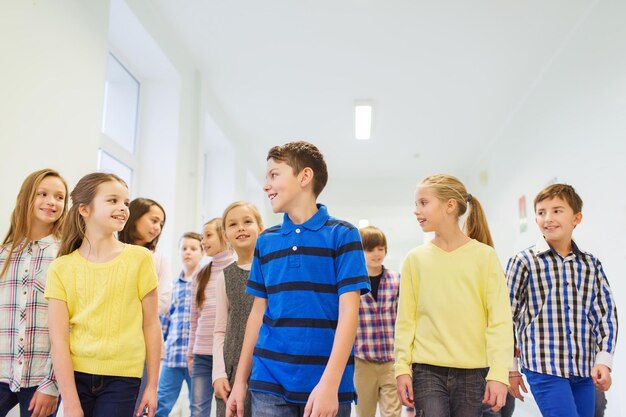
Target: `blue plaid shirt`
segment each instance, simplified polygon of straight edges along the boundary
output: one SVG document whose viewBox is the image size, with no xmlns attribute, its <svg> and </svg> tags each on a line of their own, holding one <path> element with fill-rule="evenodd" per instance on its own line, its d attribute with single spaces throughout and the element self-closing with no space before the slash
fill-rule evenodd
<svg viewBox="0 0 626 417">
<path fill-rule="evenodd" d="M 190 332 L 190 321 L 192 297 L 192 280 L 188 281 L 183 280 L 184 274 L 182 271 L 174 283 L 172 295 L 172 302 L 168 312 L 160 317 L 165 345 L 165 349 L 166 355 L 163 364 L 168 367 L 177 368 L 187 368 L 187 356 Z"/>
</svg>

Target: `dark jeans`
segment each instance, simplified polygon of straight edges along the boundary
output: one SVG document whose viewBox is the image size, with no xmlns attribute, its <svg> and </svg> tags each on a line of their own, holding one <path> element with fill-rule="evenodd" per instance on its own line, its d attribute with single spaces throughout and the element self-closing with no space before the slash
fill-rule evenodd
<svg viewBox="0 0 626 417">
<path fill-rule="evenodd" d="M 18 392 L 12 392 L 10 389 L 8 384 L 4 383 L 0 383 L 0 417 L 5 417 L 9 411 L 19 404 L 20 412 L 20 417 L 30 417 L 32 413 L 28 409 L 31 401 L 38 387 L 38 386 L 20 389 Z M 56 415 L 56 411 L 52 416 Z"/>
<path fill-rule="evenodd" d="M 413 391 L 415 403 L 415 417 L 481 417 L 486 382 L 487 368 L 469 369 L 460 369 L 421 364 L 413 364 Z"/>
<path fill-rule="evenodd" d="M 135 402 L 137 398 L 141 381 L 141 378 L 96 375 L 79 372 L 74 372 L 77 391 L 83 411 L 85 417 L 128 417 L 134 415 L 135 409 Z"/>
<path fill-rule="evenodd" d="M 486 405 L 483 405 L 483 412 L 482 417 L 511 417 L 514 411 L 515 407 L 515 398 L 509 393 L 507 393 L 506 404 L 497 412 L 493 412 L 490 406 Z"/>
<path fill-rule="evenodd" d="M 252 407 L 252 415 L 255 417 L 300 417 L 304 415 L 305 404 L 290 403 L 281 397 L 270 393 L 254 391 L 250 391 Z M 351 403 L 340 403 L 338 412 L 335 417 L 349 417 L 351 413 Z"/>
<path fill-rule="evenodd" d="M 595 410 L 594 417 L 604 417 L 605 412 L 607 404 L 606 395 L 605 397 L 605 392 L 598 390 L 596 390 L 595 397 Z"/>
</svg>

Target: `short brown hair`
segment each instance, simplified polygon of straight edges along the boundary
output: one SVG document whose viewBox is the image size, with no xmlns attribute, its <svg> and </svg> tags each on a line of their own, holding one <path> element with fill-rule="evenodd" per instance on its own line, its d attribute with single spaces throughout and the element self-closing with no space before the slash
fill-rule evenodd
<svg viewBox="0 0 626 417">
<path fill-rule="evenodd" d="M 560 198 L 567 202 L 568 204 L 573 210 L 575 214 L 582 212 L 583 202 L 581 198 L 572 186 L 565 184 L 557 183 L 559 184 L 553 184 L 545 188 L 537 194 L 534 200 L 534 206 L 535 212 L 538 203 L 547 199 L 552 199 L 556 197 Z"/>
<path fill-rule="evenodd" d="M 292 167 L 294 174 L 298 175 L 303 169 L 307 167 L 311 168 L 314 173 L 313 182 L 313 191 L 316 197 L 323 191 L 328 179 L 327 165 L 322 154 L 316 146 L 306 141 L 294 141 L 281 146 L 274 146 L 268 152 L 266 160 L 273 159 L 277 161 L 283 162 Z"/>
<path fill-rule="evenodd" d="M 378 228 L 374 226 L 367 226 L 359 229 L 363 247 L 365 251 L 372 251 L 377 247 L 382 246 L 385 248 L 385 252 L 387 252 L 387 243 L 385 234 Z"/>
</svg>

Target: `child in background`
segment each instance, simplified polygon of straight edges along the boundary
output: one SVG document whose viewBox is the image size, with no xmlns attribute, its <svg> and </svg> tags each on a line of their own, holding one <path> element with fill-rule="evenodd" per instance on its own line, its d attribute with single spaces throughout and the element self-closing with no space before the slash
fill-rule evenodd
<svg viewBox="0 0 626 417">
<path fill-rule="evenodd" d="M 592 417 L 595 411 L 594 404 L 596 388 L 604 392 L 611 387 L 611 369 L 618 328 L 616 307 L 609 284 L 599 260 L 590 253 L 582 251 L 572 239 L 573 230 L 582 220 L 582 200 L 573 187 L 565 184 L 553 184 L 541 191 L 534 200 L 535 219 L 542 236 L 536 244 L 511 258 L 507 267 L 507 277 L 520 357 L 521 369 L 530 385 L 534 397 L 543 416 Z M 510 392 L 517 398 L 524 400 L 520 390 L 527 392 L 515 359 L 514 368 L 510 374 Z"/>
<path fill-rule="evenodd" d="M 396 326 L 395 355 L 396 359 L 395 370 L 398 394 L 404 405 L 411 407 L 414 400 L 416 415 L 462 417 L 478 417 L 482 415 L 482 402 L 490 405 L 495 412 L 505 404 L 508 380 L 508 369 L 513 345 L 511 315 L 503 272 L 498 260 L 482 208 L 477 199 L 469 194 L 460 180 L 448 175 L 434 175 L 424 179 L 417 188 L 414 213 L 423 231 L 436 233 L 433 240 L 410 251 L 403 264 L 400 288 L 400 296 Z M 459 228 L 459 219 L 470 207 L 465 227 L 467 235 Z"/>
<path fill-rule="evenodd" d="M 228 399 L 226 415 L 243 417 L 249 378 L 253 416 L 257 417 L 276 416 L 350 416 L 352 402 L 356 399 L 353 383 L 353 348 L 358 322 L 359 295 L 370 290 L 360 237 L 356 228 L 349 223 L 330 216 L 325 206 L 317 203 L 317 198 L 324 188 L 328 179 L 327 168 L 323 156 L 315 146 L 307 142 L 299 141 L 274 147 L 268 152 L 265 190 L 275 213 L 284 212 L 283 223 L 265 230 L 258 239 L 246 291 L 256 297 L 248 320 L 234 386 Z"/>
<path fill-rule="evenodd" d="M 355 346 L 355 360 L 354 383 L 359 399 L 356 407 L 357 417 L 372 417 L 376 415 L 377 404 L 380 404 L 380 416 L 385 417 L 401 417 L 402 406 L 396 392 L 396 383 L 394 375 L 393 360 L 394 328 L 397 311 L 400 274 L 385 268 L 383 262 L 387 253 L 387 242 L 384 233 L 376 227 L 369 226 L 359 229 L 364 250 L 367 269 L 371 286 L 371 292 L 361 296 L 359 311 L 359 325 L 357 331 Z"/>
<path fill-rule="evenodd" d="M 192 291 L 192 302 L 190 324 L 190 339 L 188 351 L 188 367 L 191 371 L 192 386 L 191 417 L 205 417 L 210 414 L 213 391 L 212 380 L 213 358 L 213 335 L 215 326 L 216 304 L 216 276 L 228 265 L 234 261 L 233 252 L 228 246 L 223 233 L 221 218 L 214 218 L 206 223 L 203 228 L 202 246 L 205 254 L 212 258 L 211 262 L 199 271 L 193 284 Z"/>
<path fill-rule="evenodd" d="M 213 385 L 215 392 L 217 417 L 225 417 L 225 405 L 234 382 L 244 337 L 247 320 L 252 307 L 254 297 L 245 291 L 248 277 L 253 259 L 256 240 L 263 227 L 262 219 L 258 210 L 254 205 L 243 201 L 239 201 L 232 204 L 225 209 L 223 216 L 223 228 L 226 239 L 237 254 L 237 261 L 228 266 L 216 276 L 216 319 L 214 335 L 214 348 Z M 246 402 L 245 417 L 251 417 L 251 412 L 249 397 L 247 395 Z"/>
<path fill-rule="evenodd" d="M 0 322 L 0 416 L 5 417 L 18 403 L 21 416 L 45 417 L 54 414 L 57 408 L 58 390 L 53 371 L 48 330 L 48 304 L 43 295 L 48 267 L 57 254 L 62 225 L 67 207 L 67 184 L 57 171 L 49 169 L 43 169 L 32 173 L 22 183 L 11 218 L 9 230 L 0 248 L 0 309 L 3 313 Z"/>
<path fill-rule="evenodd" d="M 154 262 L 158 277 L 158 300 L 159 314 L 166 314 L 170 307 L 172 288 L 171 272 L 168 260 L 161 253 L 156 251 L 156 248 L 166 220 L 165 212 L 162 206 L 155 201 L 147 198 L 137 198 L 132 200 L 129 207 L 130 215 L 124 229 L 119 233 L 118 237 L 121 242 L 137 245 L 145 247 L 151 251 L 153 256 Z"/>
<path fill-rule="evenodd" d="M 122 180 L 114 174 L 94 173 L 82 177 L 71 194 L 73 204 L 65 221 L 59 256 L 49 267 L 45 295 L 49 302 L 49 328 L 54 369 L 61 394 L 65 417 L 128 417 L 133 414 L 145 361 L 148 370 L 147 385 L 137 415 L 145 408 L 149 417 L 155 416 L 160 350 L 162 338 L 157 309 L 157 278 L 151 253 L 145 248 L 120 242 L 114 235 L 122 229 L 128 218 L 128 188 Z"/>
<path fill-rule="evenodd" d="M 161 367 L 158 391 L 158 405 L 155 417 L 167 417 L 177 400 L 184 380 L 187 384 L 189 395 L 189 402 L 191 406 L 191 379 L 188 368 L 187 356 L 189 341 L 191 305 L 192 301 L 192 289 L 193 279 L 198 269 L 202 258 L 201 237 L 197 232 L 187 232 L 180 238 L 179 248 L 183 269 L 174 283 L 172 304 L 168 312 L 160 317 L 165 343 L 165 350 L 166 354 Z"/>
</svg>

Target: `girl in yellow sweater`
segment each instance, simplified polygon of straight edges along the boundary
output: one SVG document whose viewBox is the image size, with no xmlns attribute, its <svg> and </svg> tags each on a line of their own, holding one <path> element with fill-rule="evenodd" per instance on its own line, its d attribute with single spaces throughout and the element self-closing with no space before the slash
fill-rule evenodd
<svg viewBox="0 0 626 417">
<path fill-rule="evenodd" d="M 148 373 L 147 386 L 135 415 L 140 415 L 145 409 L 150 417 L 154 415 L 157 401 L 157 386 L 161 341 L 161 332 L 158 315 L 157 277 L 151 253 L 148 249 L 119 242 L 114 234 L 122 229 L 129 216 L 128 188 L 120 178 L 112 174 L 94 173 L 82 178 L 71 193 L 72 205 L 64 226 L 58 258 L 49 266 L 45 294 L 49 302 L 49 328 L 53 365 L 63 403 L 65 417 L 127 417 L 132 415 L 140 383 L 145 359 Z"/>
<path fill-rule="evenodd" d="M 489 404 L 495 412 L 504 405 L 507 392 L 509 363 L 513 348 L 512 320 L 504 275 L 496 254 L 482 207 L 458 179 L 447 175 L 434 175 L 426 178 L 419 184 L 416 194 L 414 214 L 424 232 L 435 232 L 433 240 L 412 250 L 404 261 L 401 277 L 399 303 L 395 333 L 395 371 L 398 393 L 404 405 L 415 406 L 416 414 L 428 417 L 478 417 L 482 415 L 482 403 Z M 464 231 L 459 227 L 459 219 L 470 207 Z"/>
</svg>

